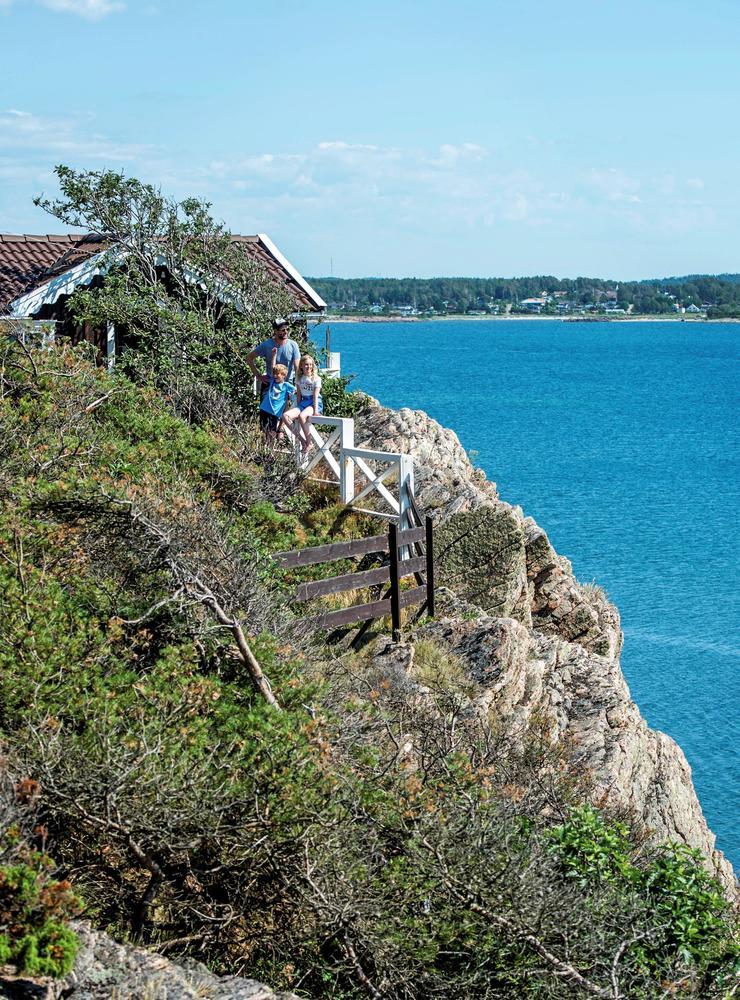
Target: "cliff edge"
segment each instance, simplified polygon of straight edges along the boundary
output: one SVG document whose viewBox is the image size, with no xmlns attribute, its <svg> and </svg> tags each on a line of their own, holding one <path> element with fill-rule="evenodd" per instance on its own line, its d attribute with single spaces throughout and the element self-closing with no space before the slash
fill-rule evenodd
<svg viewBox="0 0 740 1000">
<path fill-rule="evenodd" d="M 715 847 L 715 838 L 703 815 L 684 753 L 672 738 L 647 726 L 631 696 L 619 662 L 623 639 L 618 612 L 600 588 L 577 582 L 569 561 L 555 552 L 543 530 L 520 509 L 500 500 L 495 484 L 473 467 L 457 436 L 421 411 L 391 410 L 374 401 L 356 425 L 357 446 L 413 454 L 415 465 L 415 494 L 420 506 L 434 518 L 438 582 L 450 590 L 435 621 L 423 626 L 423 635 L 443 644 L 463 662 L 477 687 L 477 704 L 502 724 L 518 730 L 534 717 L 547 719 L 553 740 L 568 739 L 592 774 L 599 799 L 628 807 L 658 840 L 673 839 L 698 849 L 707 857 L 711 870 L 732 893 L 737 889 L 732 865 Z"/>
</svg>

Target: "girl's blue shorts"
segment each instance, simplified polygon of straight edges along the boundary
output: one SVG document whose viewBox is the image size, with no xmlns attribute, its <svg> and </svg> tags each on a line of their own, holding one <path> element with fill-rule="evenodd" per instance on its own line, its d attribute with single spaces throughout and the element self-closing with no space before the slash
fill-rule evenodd
<svg viewBox="0 0 740 1000">
<path fill-rule="evenodd" d="M 313 397 L 302 397 L 298 403 L 299 410 L 301 411 L 312 405 L 313 407 Z M 323 404 L 322 397 L 320 395 L 318 401 L 318 415 L 323 415 Z"/>
</svg>

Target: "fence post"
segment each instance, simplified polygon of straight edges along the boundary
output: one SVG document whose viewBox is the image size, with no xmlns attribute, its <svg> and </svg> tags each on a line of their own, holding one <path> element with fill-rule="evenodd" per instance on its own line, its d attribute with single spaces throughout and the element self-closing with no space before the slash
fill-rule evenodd
<svg viewBox="0 0 740 1000">
<path fill-rule="evenodd" d="M 116 337 L 114 324 L 109 322 L 106 329 L 106 363 L 109 371 L 113 370 L 116 360 Z"/>
<path fill-rule="evenodd" d="M 354 476 L 355 468 L 353 459 L 345 454 L 345 449 L 354 448 L 354 418 L 342 418 L 340 424 L 340 434 L 339 438 L 340 450 L 339 460 L 340 474 L 340 499 L 343 504 L 350 504 L 354 496 Z"/>
<path fill-rule="evenodd" d="M 412 456 L 402 453 L 399 458 L 399 528 L 403 531 L 412 527 L 410 494 L 414 492 L 414 465 Z"/>
<path fill-rule="evenodd" d="M 425 545 L 426 551 L 427 614 L 430 618 L 434 616 L 435 612 L 434 593 L 434 563 L 433 540 L 433 528 L 431 516 L 426 515 L 425 521 L 426 533 Z"/>
<path fill-rule="evenodd" d="M 390 593 L 392 628 L 392 637 L 394 641 L 399 641 L 400 637 L 400 588 L 398 562 L 397 526 L 392 522 L 389 526 L 390 585 Z"/>
</svg>

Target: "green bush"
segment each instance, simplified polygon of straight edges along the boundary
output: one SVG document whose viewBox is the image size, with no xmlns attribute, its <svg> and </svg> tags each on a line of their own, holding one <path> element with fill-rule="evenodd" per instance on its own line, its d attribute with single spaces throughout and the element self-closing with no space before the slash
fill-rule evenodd
<svg viewBox="0 0 740 1000">
<path fill-rule="evenodd" d="M 733 938 L 732 913 L 719 885 L 704 868 L 700 852 L 677 843 L 666 843 L 644 856 L 637 856 L 627 828 L 623 823 L 608 820 L 591 806 L 582 806 L 572 810 L 566 822 L 552 828 L 546 835 L 552 851 L 568 876 L 576 878 L 587 893 L 594 894 L 607 885 L 623 905 L 643 908 L 650 917 L 642 933 L 637 935 L 631 950 L 636 963 L 658 979 L 669 977 L 677 962 L 705 979 L 707 987 L 713 979 L 719 989 L 740 961 L 740 949 Z"/>
<path fill-rule="evenodd" d="M 8 758 L 41 782 L 41 809 L 57 857 L 98 924 L 148 944 L 193 942 L 198 956 L 225 971 L 244 971 L 308 995 L 353 999 L 376 991 L 391 1000 L 521 997 L 552 1000 L 578 995 L 577 975 L 609 997 L 616 976 L 622 996 L 647 1000 L 664 995 L 722 996 L 734 963 L 731 916 L 696 857 L 669 845 L 650 854 L 626 820 L 584 806 L 589 780 L 567 753 L 531 732 L 519 742 L 491 727 L 459 692 L 463 671 L 441 645 L 419 644 L 416 667 L 427 688 L 389 659 L 333 654 L 296 629 L 285 596 L 300 574 L 277 574 L 267 552 L 370 532 L 359 516 L 345 514 L 311 483 L 291 513 L 280 512 L 254 451 L 236 429 L 187 424 L 159 396 L 87 365 L 76 352 L 50 351 L 0 367 L 0 735 Z M 27 915 L 0 928 L 2 954 L 37 970 L 70 961 L 62 913 L 44 911 L 45 876 L 30 856 L 0 858 L 10 908 Z M 190 596 L 196 577 L 239 619 L 283 711 L 277 712 L 256 694 L 228 629 Z M 86 414 L 84 404 L 113 390 L 110 403 Z"/>
<path fill-rule="evenodd" d="M 37 912 L 43 905 L 38 888 L 32 893 L 25 894 L 27 888 L 14 881 L 25 873 L 0 869 L 0 904 L 5 914 L 9 912 L 10 897 L 17 896 L 17 901 L 22 904 L 21 911 L 13 915 L 12 931 L 0 932 L 0 964 L 13 964 L 19 973 L 34 976 L 63 977 L 71 971 L 79 944 L 77 937 L 71 929 L 59 920 L 50 918 L 42 919 Z M 25 874 L 31 876 L 35 874 L 28 868 Z"/>
<path fill-rule="evenodd" d="M 322 395 L 325 414 L 338 417 L 357 417 L 366 410 L 368 405 L 368 396 L 360 391 L 350 391 L 348 387 L 355 375 L 350 375 L 322 379 Z"/>
<path fill-rule="evenodd" d="M 548 833 L 548 838 L 557 857 L 568 875 L 577 878 L 582 886 L 597 885 L 602 883 L 617 884 L 624 887 L 635 884 L 638 874 L 631 861 L 631 848 L 628 829 L 625 824 L 615 821 L 607 823 L 604 817 L 593 807 L 586 805 L 572 810 L 567 822 L 553 827 Z"/>
<path fill-rule="evenodd" d="M 78 948 L 78 939 L 67 922 L 79 912 L 80 904 L 68 881 L 58 881 L 53 876 L 54 865 L 46 854 L 31 847 L 28 838 L 29 831 L 23 828 L 30 825 L 15 795 L 17 789 L 36 789 L 36 782 L 26 781 L 13 789 L 5 771 L 2 776 L 3 824 L 5 828 L 0 836 L 0 965 L 12 964 L 21 975 L 62 977 L 71 970 Z"/>
</svg>

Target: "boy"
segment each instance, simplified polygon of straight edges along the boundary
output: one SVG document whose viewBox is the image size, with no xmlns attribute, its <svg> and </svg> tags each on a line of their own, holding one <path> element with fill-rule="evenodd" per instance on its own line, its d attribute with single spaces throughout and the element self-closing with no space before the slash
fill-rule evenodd
<svg viewBox="0 0 740 1000">
<path fill-rule="evenodd" d="M 266 441 L 271 444 L 275 442 L 281 418 L 291 396 L 295 391 L 295 386 L 287 380 L 288 370 L 286 366 L 281 364 L 272 364 L 272 372 L 267 389 L 264 394 L 260 406 L 260 425 L 265 434 Z"/>
</svg>

